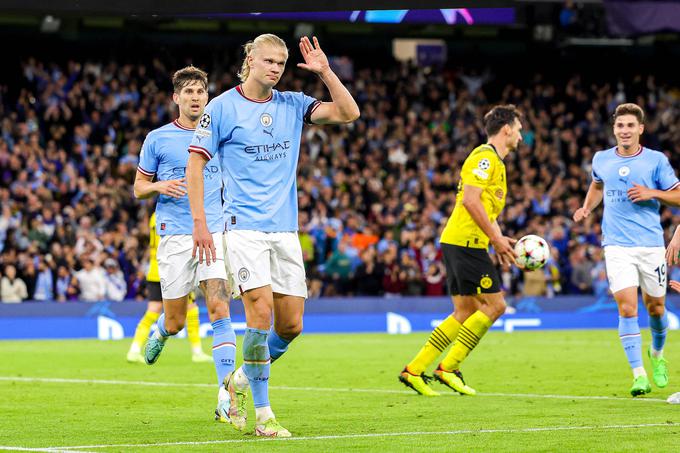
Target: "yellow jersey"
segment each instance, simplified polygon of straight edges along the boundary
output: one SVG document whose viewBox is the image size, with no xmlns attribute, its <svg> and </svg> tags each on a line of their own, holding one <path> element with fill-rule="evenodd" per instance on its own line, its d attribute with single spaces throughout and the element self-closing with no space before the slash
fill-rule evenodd
<svg viewBox="0 0 680 453">
<path fill-rule="evenodd" d="M 149 235 L 149 269 L 146 276 L 147 281 L 154 282 L 160 282 L 158 263 L 157 258 L 157 251 L 160 241 L 160 237 L 157 233 L 156 228 L 156 215 L 154 211 L 149 221 L 150 234 Z"/>
<path fill-rule="evenodd" d="M 462 203 L 465 185 L 482 188 L 481 201 L 491 223 L 495 222 L 505 205 L 507 191 L 506 172 L 505 165 L 493 146 L 488 144 L 483 144 L 474 149 L 465 160 L 461 172 L 461 179 L 458 186 L 455 206 L 440 239 L 442 243 L 474 248 L 487 249 L 489 241 L 488 237 L 476 223 Z"/>
</svg>

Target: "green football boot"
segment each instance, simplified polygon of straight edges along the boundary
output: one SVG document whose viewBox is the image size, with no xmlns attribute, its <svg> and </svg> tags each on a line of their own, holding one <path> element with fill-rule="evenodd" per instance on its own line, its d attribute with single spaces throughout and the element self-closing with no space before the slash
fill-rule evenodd
<svg viewBox="0 0 680 453">
<path fill-rule="evenodd" d="M 409 372 L 406 366 L 399 376 L 399 381 L 408 387 L 416 391 L 418 394 L 426 396 L 439 396 L 440 394 L 432 389 L 427 383 L 433 379 L 423 373 L 416 375 Z"/>
<path fill-rule="evenodd" d="M 270 419 L 261 424 L 256 424 L 255 429 L 255 433 L 257 436 L 270 437 L 291 437 L 291 433 L 286 429 L 279 424 L 274 418 L 270 418 Z"/>
<path fill-rule="evenodd" d="M 443 370 L 440 365 L 433 373 L 433 377 L 442 384 L 447 386 L 462 395 L 467 395 L 471 396 L 476 395 L 476 390 L 465 384 L 461 370 L 454 370 L 450 372 Z"/>
<path fill-rule="evenodd" d="M 660 388 L 665 388 L 668 384 L 668 379 L 667 362 L 663 355 L 659 357 L 654 357 L 652 354 L 652 350 L 651 345 L 648 351 L 648 356 L 651 362 L 653 369 L 653 380 L 656 386 Z"/>
<path fill-rule="evenodd" d="M 151 336 L 148 340 L 145 346 L 144 357 L 146 364 L 151 365 L 157 361 L 164 346 L 165 342 L 155 338 L 155 336 Z"/>
<path fill-rule="evenodd" d="M 630 392 L 633 397 L 643 395 L 651 392 L 651 386 L 648 377 L 643 375 L 636 378 L 634 380 L 633 386 L 631 387 Z"/>
</svg>

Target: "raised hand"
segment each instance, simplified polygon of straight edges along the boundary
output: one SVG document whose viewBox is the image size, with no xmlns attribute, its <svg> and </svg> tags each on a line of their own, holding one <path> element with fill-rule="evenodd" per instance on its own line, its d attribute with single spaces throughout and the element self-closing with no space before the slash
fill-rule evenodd
<svg viewBox="0 0 680 453">
<path fill-rule="evenodd" d="M 313 37 L 313 45 L 305 35 L 300 40 L 299 46 L 305 63 L 298 63 L 297 67 L 313 72 L 318 75 L 330 68 L 329 63 L 325 54 L 321 49 L 318 41 L 316 37 Z"/>
</svg>

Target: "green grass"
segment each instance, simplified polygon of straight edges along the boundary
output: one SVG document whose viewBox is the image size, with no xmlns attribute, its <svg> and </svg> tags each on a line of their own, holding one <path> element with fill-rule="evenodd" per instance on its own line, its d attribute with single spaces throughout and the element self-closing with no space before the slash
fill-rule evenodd
<svg viewBox="0 0 680 453">
<path fill-rule="evenodd" d="M 422 398 L 397 382 L 398 372 L 425 341 L 427 333 L 399 336 L 379 334 L 353 335 L 306 335 L 295 341 L 287 355 L 272 368 L 270 397 L 279 421 L 294 434 L 294 440 L 263 440 L 211 420 L 217 397 L 212 364 L 191 364 L 188 345 L 185 340 L 171 340 L 156 366 L 125 363 L 128 341 L 0 341 L 0 445 L 28 448 L 83 446 L 80 451 L 114 452 L 257 451 L 424 451 L 657 451 L 680 451 L 680 407 L 664 403 L 666 396 L 680 390 L 680 349 L 674 347 L 680 339 L 680 331 L 669 334 L 667 353 L 671 371 L 669 388 L 653 390 L 649 397 L 634 399 L 627 394 L 633 380 L 615 331 L 501 332 L 490 332 L 463 366 L 467 381 L 481 393 L 475 397 L 459 397 L 438 384 L 433 387 L 445 394 L 439 398 Z M 174 386 L 125 385 L 96 382 L 64 382 L 36 381 L 32 378 L 131 381 L 186 384 Z M 207 442 L 203 444 L 154 445 L 143 448 L 140 444 L 175 443 Z M 326 439 L 309 439 L 318 436 L 339 436 Z M 607 398 L 574 398 L 570 396 Z"/>
</svg>

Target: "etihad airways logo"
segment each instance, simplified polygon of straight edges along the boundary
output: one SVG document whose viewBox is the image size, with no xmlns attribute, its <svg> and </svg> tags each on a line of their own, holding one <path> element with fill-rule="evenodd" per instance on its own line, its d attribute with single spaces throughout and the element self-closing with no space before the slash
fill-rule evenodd
<svg viewBox="0 0 680 453">
<path fill-rule="evenodd" d="M 287 152 L 285 152 L 291 148 L 291 142 L 286 140 L 282 142 L 277 142 L 270 144 L 253 145 L 244 147 L 244 150 L 247 154 L 256 155 L 256 161 L 265 161 L 279 159 L 287 157 Z"/>
</svg>

